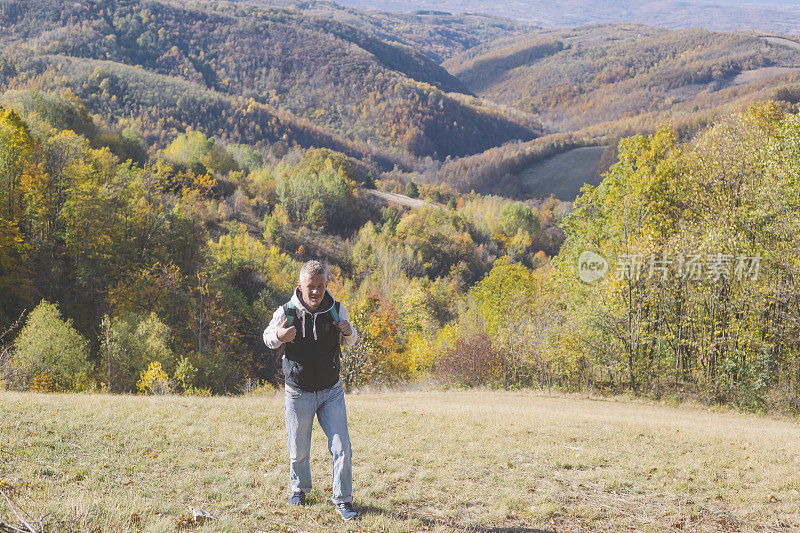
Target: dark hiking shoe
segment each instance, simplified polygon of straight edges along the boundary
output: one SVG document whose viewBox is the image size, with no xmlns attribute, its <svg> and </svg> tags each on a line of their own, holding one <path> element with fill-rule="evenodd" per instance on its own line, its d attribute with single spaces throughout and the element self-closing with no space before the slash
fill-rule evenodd
<svg viewBox="0 0 800 533">
<path fill-rule="evenodd" d="M 351 502 L 347 502 L 345 503 L 339 503 L 335 504 L 336 510 L 339 514 L 344 520 L 351 520 L 357 517 L 358 513 L 354 510 Z"/>
<path fill-rule="evenodd" d="M 305 505 L 306 501 L 305 500 L 305 493 L 301 491 L 296 491 L 288 500 L 288 504 L 295 506 L 300 506 Z"/>
</svg>

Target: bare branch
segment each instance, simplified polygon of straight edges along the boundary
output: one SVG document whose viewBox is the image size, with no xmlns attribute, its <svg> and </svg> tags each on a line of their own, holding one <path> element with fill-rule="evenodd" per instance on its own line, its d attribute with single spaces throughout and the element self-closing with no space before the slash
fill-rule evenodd
<svg viewBox="0 0 800 533">
<path fill-rule="evenodd" d="M 7 335 L 18 329 L 21 323 L 23 318 L 27 311 L 27 309 L 24 309 L 16 321 L 4 331 L 0 335 L 0 342 Z"/>
<path fill-rule="evenodd" d="M 5 533 L 31 533 L 27 530 L 25 530 L 19 529 L 10 525 L 0 522 L 0 532 Z"/>
<path fill-rule="evenodd" d="M 12 511 L 21 523 L 29 529 L 26 533 L 42 533 L 33 528 L 30 524 L 26 521 L 22 517 L 16 510 L 7 495 L 0 489 L 0 494 L 4 497 Z"/>
</svg>

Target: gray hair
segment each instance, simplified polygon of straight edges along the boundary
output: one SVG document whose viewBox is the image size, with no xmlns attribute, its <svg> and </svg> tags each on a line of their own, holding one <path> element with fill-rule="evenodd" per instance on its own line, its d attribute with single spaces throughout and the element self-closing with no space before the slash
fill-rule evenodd
<svg viewBox="0 0 800 533">
<path fill-rule="evenodd" d="M 325 276 L 327 282 L 327 275 L 326 270 L 324 266 L 320 261 L 316 260 L 312 260 L 303 264 L 300 270 L 299 278 L 302 280 L 305 277 L 313 277 L 319 275 Z"/>
</svg>

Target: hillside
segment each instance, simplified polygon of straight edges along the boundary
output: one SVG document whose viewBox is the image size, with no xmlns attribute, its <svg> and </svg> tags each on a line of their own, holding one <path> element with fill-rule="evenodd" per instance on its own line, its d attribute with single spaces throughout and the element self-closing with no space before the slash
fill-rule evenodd
<svg viewBox="0 0 800 533">
<path fill-rule="evenodd" d="M 653 124 L 688 117 L 700 110 L 707 113 L 724 104 L 768 97 L 776 87 L 800 81 L 800 55 L 795 42 L 786 38 L 764 38 L 752 33 L 715 33 L 699 29 L 677 31 L 627 24 L 582 27 L 568 30 L 534 31 L 528 37 L 503 40 L 476 47 L 445 62 L 444 66 L 479 96 L 533 113 L 547 126 L 560 131 L 571 131 L 603 123 L 648 121 Z"/>
<path fill-rule="evenodd" d="M 457 77 L 400 42 L 381 39 L 368 23 L 357 28 L 298 10 L 209 3 L 105 2 L 59 4 L 42 1 L 0 3 L 3 46 L 0 63 L 0 384 L 14 391 L 227 395 L 282 381 L 277 359 L 265 355 L 263 327 L 293 291 L 301 264 L 316 258 L 328 264 L 331 293 L 346 307 L 362 342 L 342 351 L 340 378 L 347 388 L 437 380 L 452 386 L 626 392 L 655 399 L 691 399 L 756 411 L 800 412 L 800 315 L 800 241 L 799 42 L 786 35 L 655 29 L 631 24 L 531 31 L 477 45 L 445 62 Z"/>
<path fill-rule="evenodd" d="M 755 2 L 736 0 L 602 0 L 588 3 L 581 0 L 502 0 L 490 2 L 483 0 L 342 0 L 341 4 L 362 9 L 375 9 L 398 12 L 406 12 L 416 10 L 435 10 L 455 13 L 489 13 L 551 28 L 601 23 L 632 22 L 678 29 L 700 27 L 717 31 L 740 30 L 744 29 L 773 32 L 794 33 L 800 32 L 800 9 L 795 1 L 789 0 L 762 0 Z"/>
<path fill-rule="evenodd" d="M 0 58 L 0 91 L 44 90 L 52 93 L 67 88 L 114 129 L 134 125 L 151 145 L 162 148 L 189 126 L 228 143 L 241 143 L 282 155 L 291 146 L 331 148 L 364 162 L 391 187 L 413 181 L 437 184 L 462 192 L 477 190 L 523 198 L 555 191 L 560 186 L 541 175 L 533 188 L 521 172 L 544 157 L 569 148 L 614 143 L 623 136 L 651 131 L 668 122 L 684 133 L 697 131 L 717 115 L 747 103 L 772 97 L 794 100 L 794 84 L 800 84 L 800 44 L 788 36 L 659 29 L 630 24 L 603 25 L 548 31 L 494 16 L 426 10 L 404 14 L 359 10 L 321 1 L 303 3 L 275 0 L 231 4 L 193 3 L 94 2 L 66 7 L 44 0 L 23 3 L 5 3 L 0 10 L 4 28 Z M 558 195 L 569 198 L 579 185 L 577 178 L 570 187 Z M 564 132 L 564 139 L 546 134 Z"/>
<path fill-rule="evenodd" d="M 556 198 L 568 201 L 574 201 L 579 195 L 580 188 L 586 183 L 596 184 L 600 178 L 600 167 L 602 158 L 608 147 L 600 146 L 590 146 L 571 149 L 546 158 L 533 164 L 520 172 L 517 177 L 524 188 L 529 194 L 538 197 L 546 197 L 552 194 Z"/>
<path fill-rule="evenodd" d="M 345 24 L 295 12 L 209 4 L 179 4 L 97 1 L 67 6 L 46 0 L 34 0 L 21 4 L 5 4 L 0 14 L 0 23 L 4 28 L 2 40 L 3 89 L 67 86 L 80 95 L 102 92 L 109 102 L 101 106 L 91 102 L 88 108 L 114 124 L 124 117 L 137 117 L 136 107 L 147 107 L 153 98 L 122 83 L 94 87 L 85 80 L 85 68 L 70 69 L 74 65 L 87 65 L 71 59 L 110 61 L 123 67 L 136 67 L 149 74 L 195 83 L 196 92 L 213 91 L 237 102 L 240 115 L 249 100 L 309 122 L 345 142 L 368 143 L 387 152 L 439 158 L 469 154 L 512 139 L 532 139 L 537 133 L 528 125 L 517 123 L 489 105 L 471 105 L 449 96 L 447 92 L 468 92 L 461 83 L 424 55 L 406 46 L 391 44 Z M 257 139 L 239 133 L 240 128 L 255 130 L 265 122 L 245 120 L 206 132 L 239 142 L 257 143 Z M 206 110 L 205 104 L 194 95 L 185 95 L 182 108 Z M 167 121 L 176 118 L 162 114 L 158 118 Z"/>
<path fill-rule="evenodd" d="M 571 161 L 567 156 L 549 163 L 542 160 L 574 148 L 605 145 L 615 146 L 621 137 L 652 132 L 668 124 L 683 137 L 690 137 L 722 115 L 738 111 L 755 102 L 774 98 L 788 108 L 800 100 L 800 43 L 789 36 L 755 34 L 746 32 L 716 33 L 703 30 L 668 30 L 629 24 L 615 24 L 556 30 L 530 30 L 525 37 L 504 37 L 472 48 L 442 63 L 478 96 L 505 106 L 507 114 L 517 108 L 527 119 L 541 122 L 550 133 L 527 142 L 511 142 L 480 152 L 390 176 L 393 180 L 405 181 L 409 179 L 448 186 L 460 191 L 474 190 L 524 198 L 553 194 L 564 199 L 575 197 L 585 177 L 591 183 L 613 163 L 613 150 L 609 150 L 599 166 L 583 168 L 565 182 L 562 162 Z"/>
<path fill-rule="evenodd" d="M 383 40 L 406 45 L 423 53 L 438 63 L 477 45 L 490 42 L 499 38 L 523 35 L 531 29 L 531 24 L 487 13 L 462 13 L 456 14 L 434 9 L 409 12 L 393 12 L 370 9 L 356 9 L 347 7 L 342 3 L 320 0 L 306 0 L 299 2 L 292 0 L 238 0 L 238 3 L 298 10 L 317 17 L 333 19 L 363 30 Z"/>
</svg>

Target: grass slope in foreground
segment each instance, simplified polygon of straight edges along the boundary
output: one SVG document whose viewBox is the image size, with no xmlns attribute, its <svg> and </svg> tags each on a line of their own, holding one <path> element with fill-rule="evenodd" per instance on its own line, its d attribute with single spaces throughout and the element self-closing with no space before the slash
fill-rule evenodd
<svg viewBox="0 0 800 533">
<path fill-rule="evenodd" d="M 792 421 L 682 407 L 544 396 L 533 392 L 416 392 L 351 395 L 347 397 L 354 456 L 354 497 L 364 517 L 347 528 L 370 531 L 468 530 L 485 531 L 495 527 L 539 528 L 548 531 L 692 530 L 697 531 L 744 531 L 800 527 L 797 502 L 800 485 L 800 425 Z M 52 512 L 50 531 L 175 531 L 180 518 L 197 505 L 220 518 L 213 526 L 194 527 L 198 531 L 305 531 L 344 527 L 329 502 L 331 465 L 322 432 L 316 426 L 312 445 L 313 505 L 297 510 L 285 505 L 287 460 L 282 394 L 233 398 L 139 397 L 93 395 L 43 395 L 0 392 L 0 486 L 29 518 Z M 0 521 L 15 522 L 5 504 L 0 509 Z"/>
</svg>

